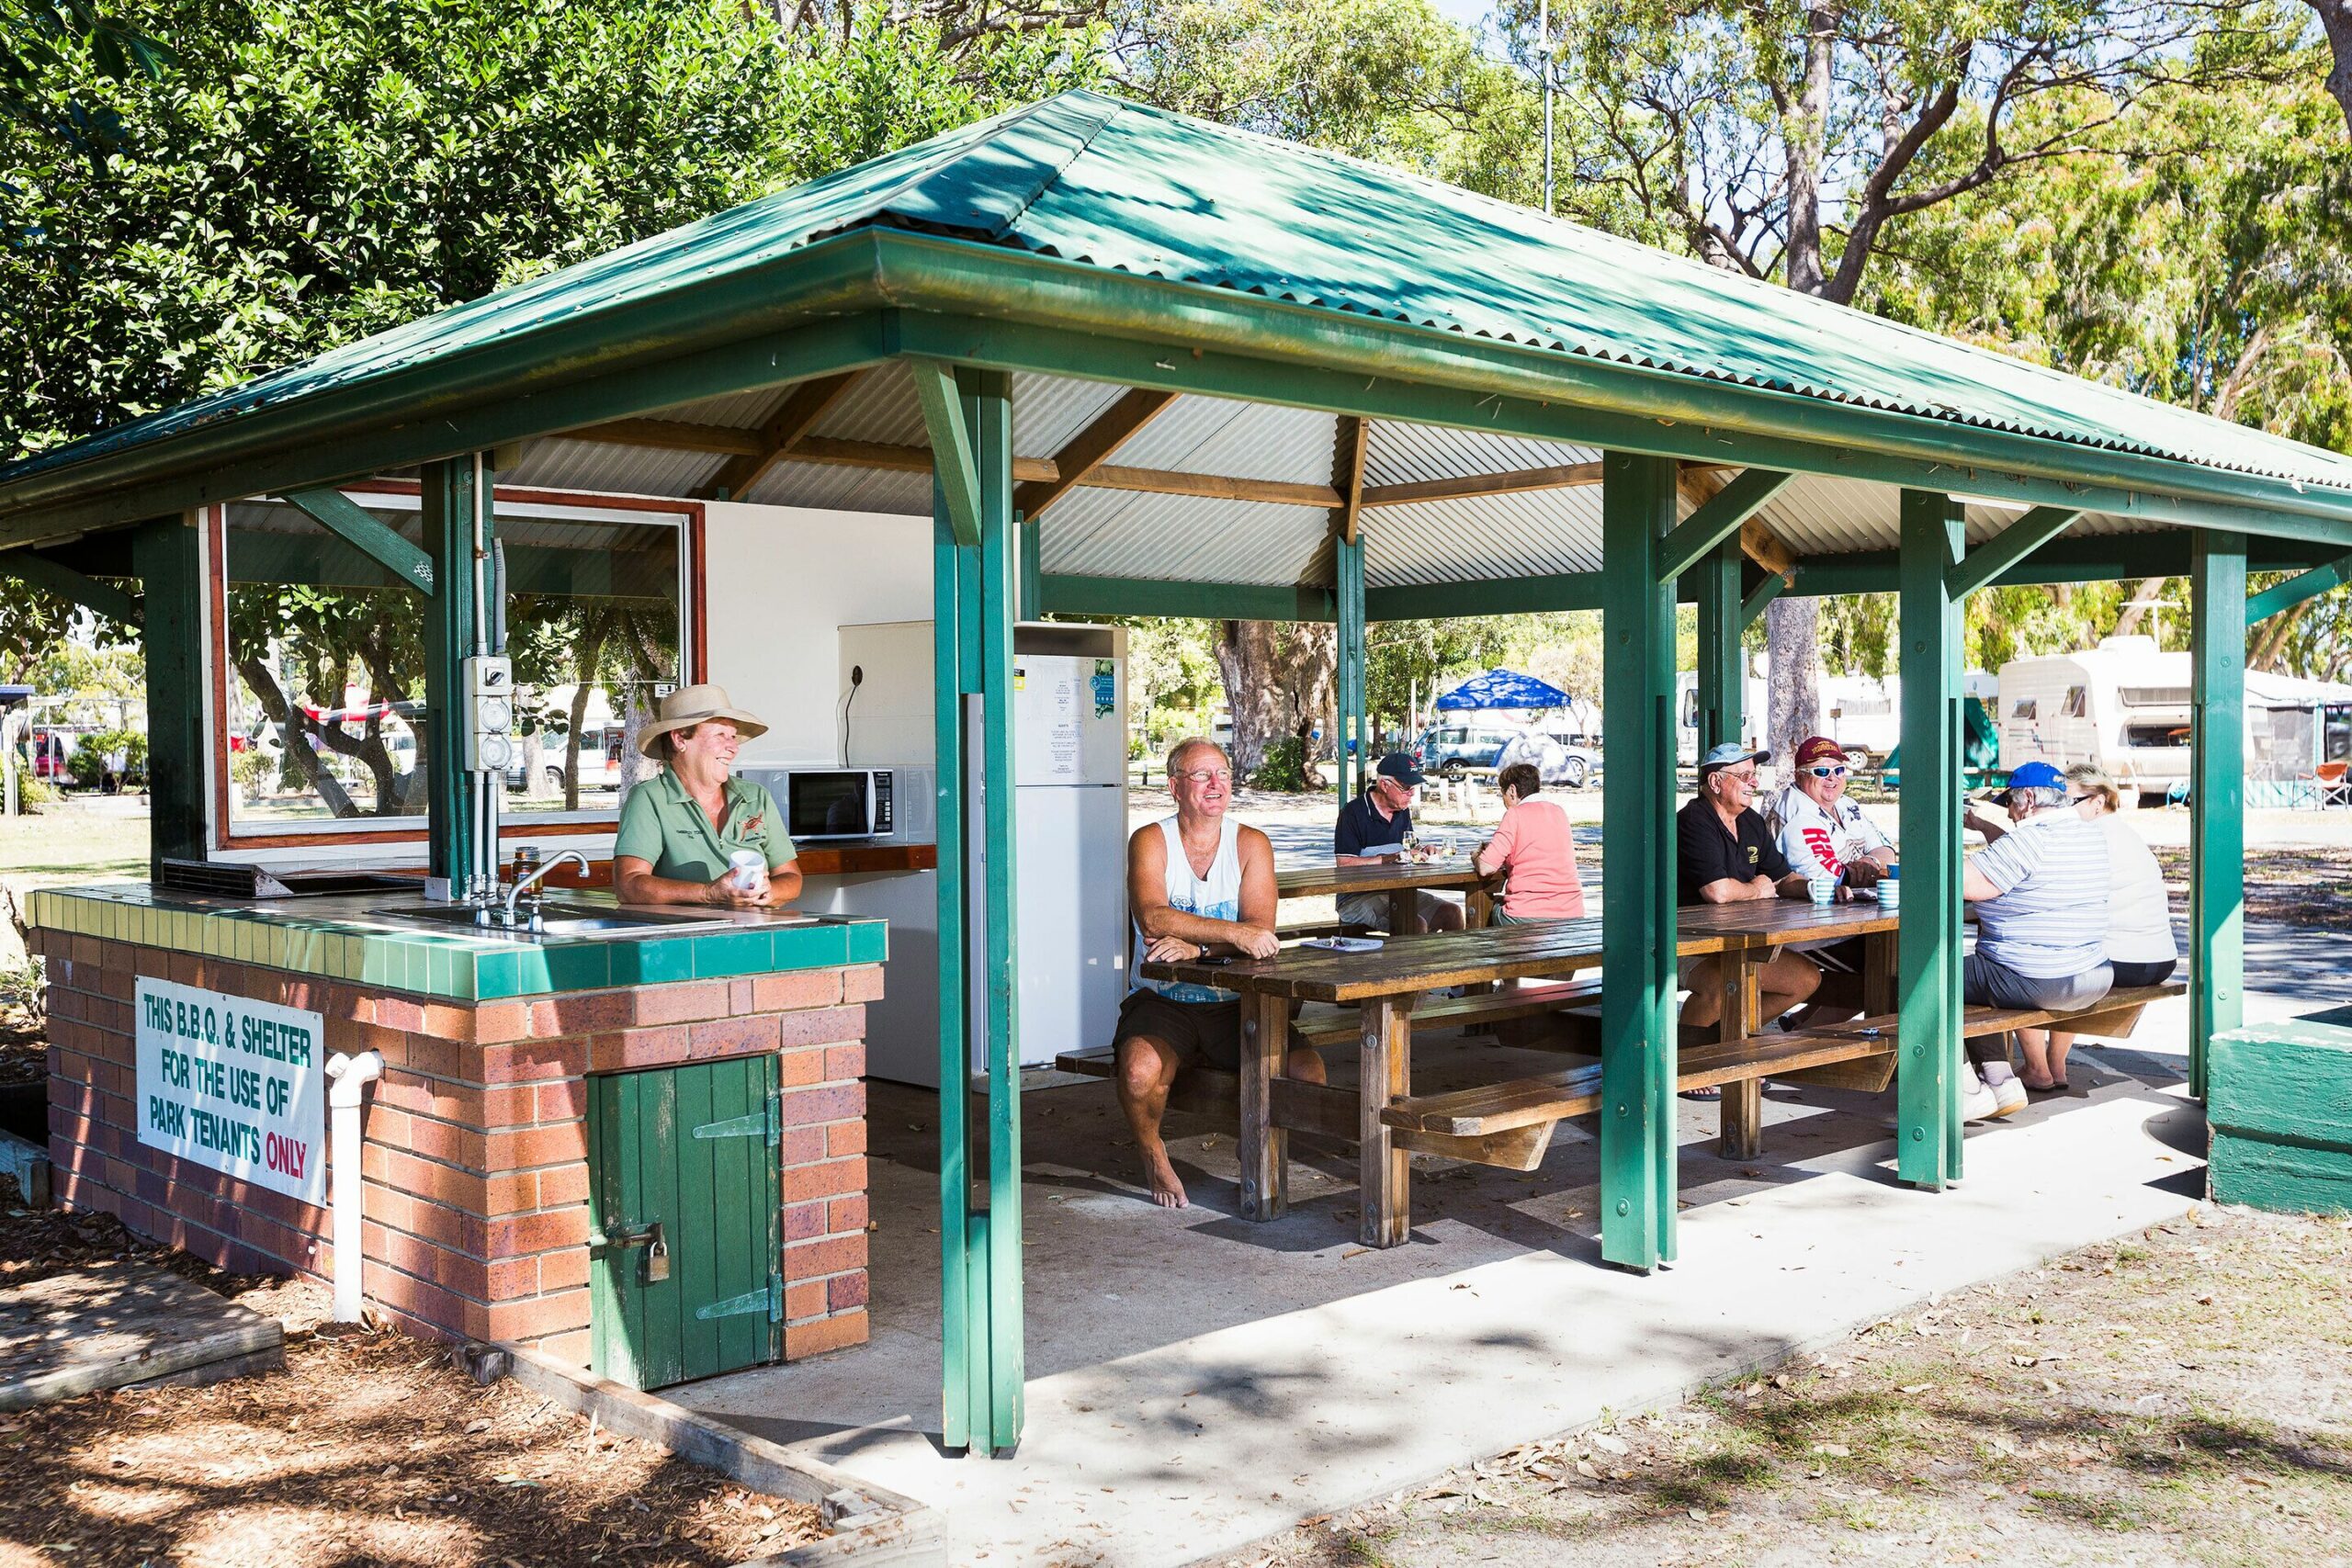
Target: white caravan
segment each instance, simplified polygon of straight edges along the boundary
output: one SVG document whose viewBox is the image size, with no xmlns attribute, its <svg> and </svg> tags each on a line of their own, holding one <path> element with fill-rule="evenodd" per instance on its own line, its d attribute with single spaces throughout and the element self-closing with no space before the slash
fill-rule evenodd
<svg viewBox="0 0 2352 1568">
<path fill-rule="evenodd" d="M 2014 660 L 2002 664 L 1998 675 L 1998 724 L 2004 771 L 2039 759 L 2062 768 L 2079 762 L 2095 763 L 2123 787 L 2160 797 L 2187 783 L 2190 773 L 2191 665 L 2188 652 L 2161 652 L 2153 637 L 2109 637 L 2094 649 L 2069 654 Z"/>
<path fill-rule="evenodd" d="M 1861 675 L 1824 675 L 1818 684 L 1821 732 L 1838 742 L 1856 770 L 1883 766 L 1900 741 L 1900 676 L 1876 678 Z M 1697 752 L 1697 674 L 1682 671 L 1677 677 L 1678 758 L 1684 766 L 1695 766 Z M 1755 662 L 1763 673 L 1749 675 L 1745 700 L 1745 727 L 1751 740 L 1764 734 L 1769 698 L 1770 663 L 1759 657 Z M 1963 692 L 1990 704 L 1995 689 L 1994 677 L 1982 670 L 1969 670 L 1963 679 Z"/>
</svg>

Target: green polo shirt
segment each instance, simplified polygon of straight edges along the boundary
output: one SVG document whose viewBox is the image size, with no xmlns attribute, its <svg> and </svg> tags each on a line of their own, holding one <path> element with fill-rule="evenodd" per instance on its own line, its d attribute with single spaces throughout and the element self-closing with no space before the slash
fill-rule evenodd
<svg viewBox="0 0 2352 1568">
<path fill-rule="evenodd" d="M 768 789 L 755 782 L 730 777 L 724 785 L 727 807 L 724 830 L 715 830 L 704 808 L 687 793 L 673 769 L 664 766 L 656 776 L 634 785 L 622 804 L 613 854 L 645 860 L 657 876 L 707 884 L 729 871 L 733 852 L 749 848 L 763 852 L 770 872 L 796 859 L 797 851 L 786 832 L 784 818 Z"/>
</svg>

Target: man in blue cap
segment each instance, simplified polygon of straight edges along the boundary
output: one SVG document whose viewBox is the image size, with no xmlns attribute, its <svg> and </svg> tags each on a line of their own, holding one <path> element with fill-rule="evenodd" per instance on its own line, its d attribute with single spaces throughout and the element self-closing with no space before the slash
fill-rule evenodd
<svg viewBox="0 0 2352 1568">
<path fill-rule="evenodd" d="M 1364 793 L 1340 808 L 1335 827 L 1333 845 L 1335 863 L 1341 866 L 1367 864 L 1404 854 L 1406 838 L 1414 830 L 1410 811 L 1416 790 L 1425 778 L 1408 753 L 1393 752 L 1381 759 Z M 1360 893 L 1342 897 L 1338 904 L 1339 919 L 1346 925 L 1385 927 L 1389 919 L 1389 896 L 1385 893 Z M 1460 930 L 1464 925 L 1462 907 L 1424 889 L 1416 895 L 1416 931 Z"/>
<path fill-rule="evenodd" d="M 1965 1002 L 2013 1009 L 2075 1010 L 2099 1001 L 2112 987 L 2113 975 L 2105 954 L 2109 890 L 2109 851 L 2105 830 L 2070 808 L 2065 778 L 2052 764 L 2036 760 L 2012 770 L 2004 801 L 2009 821 L 2006 825 L 1971 809 L 1966 821 L 1988 839 L 1988 848 L 1968 858 L 1962 874 L 1962 896 L 1974 908 L 1980 931 L 1974 950 L 1962 963 L 1962 992 Z M 2009 1066 L 2007 1034 L 1970 1038 L 1965 1044 L 1973 1067 L 1962 1082 L 1964 1114 L 1973 1120 L 2008 1115 L 2026 1103 L 2025 1090 Z"/>
</svg>

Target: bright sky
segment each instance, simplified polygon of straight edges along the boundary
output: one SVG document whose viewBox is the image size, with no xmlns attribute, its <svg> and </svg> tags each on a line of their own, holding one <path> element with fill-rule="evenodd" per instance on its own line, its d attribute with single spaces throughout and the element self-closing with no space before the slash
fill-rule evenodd
<svg viewBox="0 0 2352 1568">
<path fill-rule="evenodd" d="M 1442 15 L 1474 29 L 1487 17 L 1488 10 L 1487 0 L 1434 0 L 1435 6 Z"/>
</svg>

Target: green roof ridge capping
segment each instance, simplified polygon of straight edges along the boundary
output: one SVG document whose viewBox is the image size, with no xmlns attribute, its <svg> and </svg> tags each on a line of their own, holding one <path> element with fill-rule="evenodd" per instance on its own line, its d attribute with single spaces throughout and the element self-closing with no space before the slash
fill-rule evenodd
<svg viewBox="0 0 2352 1568">
<path fill-rule="evenodd" d="M 544 382 L 691 351 L 847 309 L 892 303 L 879 280 L 847 269 L 806 298 L 755 287 L 756 276 L 824 240 L 869 228 L 923 231 L 1078 265 L 1623 366 L 2265 478 L 2352 497 L 2352 459 L 1900 324 L 1409 174 L 1095 94 L 1075 90 L 774 195 L 347 346 L 280 372 L 0 469 L 0 521 L 174 468 L 164 445 L 251 421 L 254 452 L 293 440 L 301 419 L 267 417 L 334 398 L 355 427 L 395 424 Z"/>
</svg>

